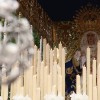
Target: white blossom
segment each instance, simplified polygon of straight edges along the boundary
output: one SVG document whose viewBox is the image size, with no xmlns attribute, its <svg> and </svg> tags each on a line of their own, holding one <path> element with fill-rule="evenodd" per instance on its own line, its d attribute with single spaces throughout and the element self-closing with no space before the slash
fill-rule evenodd
<svg viewBox="0 0 100 100">
<path fill-rule="evenodd" d="M 75 94 L 74 92 L 70 95 L 71 99 L 72 100 L 88 100 L 88 96 L 85 94 Z"/>
</svg>

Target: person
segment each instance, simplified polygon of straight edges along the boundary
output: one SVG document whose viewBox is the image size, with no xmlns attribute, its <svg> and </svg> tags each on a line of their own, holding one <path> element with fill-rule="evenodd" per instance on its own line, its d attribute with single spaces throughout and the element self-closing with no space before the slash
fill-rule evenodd
<svg viewBox="0 0 100 100">
<path fill-rule="evenodd" d="M 67 95 L 74 91 L 75 93 L 76 91 L 76 75 L 79 75 L 77 74 L 81 75 L 82 73 L 82 67 L 81 69 L 80 64 L 81 52 L 78 50 L 77 50 L 71 60 L 67 61 L 65 64 L 65 76 L 66 74 L 65 79 L 65 87 L 66 85 L 65 90 Z"/>
</svg>

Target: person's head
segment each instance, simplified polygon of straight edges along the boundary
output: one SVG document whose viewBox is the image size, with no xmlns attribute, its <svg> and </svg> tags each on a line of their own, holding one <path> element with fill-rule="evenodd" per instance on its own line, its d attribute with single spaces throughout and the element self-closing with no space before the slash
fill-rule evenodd
<svg viewBox="0 0 100 100">
<path fill-rule="evenodd" d="M 81 56 L 81 51 L 79 50 L 77 50 L 74 55 L 74 58 L 78 60 L 76 61 L 79 61 Z"/>
</svg>

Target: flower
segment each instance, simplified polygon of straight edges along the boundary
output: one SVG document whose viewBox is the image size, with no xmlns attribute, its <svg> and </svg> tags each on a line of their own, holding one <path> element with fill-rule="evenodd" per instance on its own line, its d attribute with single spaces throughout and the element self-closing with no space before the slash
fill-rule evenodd
<svg viewBox="0 0 100 100">
<path fill-rule="evenodd" d="M 72 100 L 88 100 L 88 96 L 85 94 L 75 94 L 74 92 L 70 95 L 71 99 Z"/>
</svg>

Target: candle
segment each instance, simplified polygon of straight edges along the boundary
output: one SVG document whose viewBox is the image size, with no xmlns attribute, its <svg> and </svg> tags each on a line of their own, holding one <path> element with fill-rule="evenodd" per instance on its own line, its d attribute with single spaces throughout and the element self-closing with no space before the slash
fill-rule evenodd
<svg viewBox="0 0 100 100">
<path fill-rule="evenodd" d="M 43 57 L 44 65 L 46 65 L 46 39 L 43 39 Z"/>
<path fill-rule="evenodd" d="M 48 91 L 47 90 L 47 86 L 48 88 L 47 84 L 48 78 L 48 67 L 46 67 L 48 66 L 44 67 L 44 95 L 46 95 Z"/>
<path fill-rule="evenodd" d="M 40 83 L 41 95 L 41 100 L 43 100 L 44 94 L 44 62 L 41 62 L 40 75 Z M 34 98 L 34 100 L 35 100 L 35 99 Z"/>
<path fill-rule="evenodd" d="M 48 94 L 52 93 L 51 92 L 52 84 L 51 75 L 52 74 L 48 75 L 48 82 L 47 80 L 48 88 Z"/>
<path fill-rule="evenodd" d="M 50 50 L 50 73 L 51 73 L 51 75 L 52 75 L 53 72 L 52 72 L 52 67 L 53 67 L 53 50 L 52 49 Z M 51 76 L 52 77 L 52 76 Z"/>
<path fill-rule="evenodd" d="M 33 96 L 32 94 L 33 97 L 32 98 L 34 99 L 32 100 L 37 100 L 36 97 L 36 85 L 37 87 L 36 82 L 36 75 L 33 75 L 33 86 L 32 88 L 31 86 L 30 89 L 31 91 L 32 89 L 33 88 Z M 42 94 L 42 91 L 41 92 Z M 42 100 L 42 99 L 41 98 L 41 100 Z"/>
<path fill-rule="evenodd" d="M 42 37 L 41 35 L 40 44 L 40 48 L 41 60 L 42 62 Z"/>
<path fill-rule="evenodd" d="M 65 97 L 65 49 L 63 47 L 62 52 L 62 89 L 63 97 Z"/>
<path fill-rule="evenodd" d="M 83 70 L 83 84 L 82 82 L 83 89 L 83 93 L 86 93 L 86 67 L 84 65 Z"/>
<path fill-rule="evenodd" d="M 97 87 L 95 87 L 97 86 L 93 87 L 93 100 L 98 100 L 97 97 Z"/>
<path fill-rule="evenodd" d="M 60 75 L 58 75 L 58 95 L 61 95 L 62 97 L 62 76 Z"/>
<path fill-rule="evenodd" d="M 81 93 L 81 89 L 80 82 L 80 76 L 78 74 L 76 77 L 76 91 L 77 95 L 79 93 Z"/>
<path fill-rule="evenodd" d="M 60 96 L 56 96 L 55 94 L 48 94 L 50 95 L 46 95 L 44 98 L 44 100 L 64 100 L 64 97 Z"/>
<path fill-rule="evenodd" d="M 54 61 L 57 61 L 57 48 L 55 46 L 54 51 Z"/>
<path fill-rule="evenodd" d="M 40 72 L 41 60 L 40 50 L 38 50 L 38 56 L 37 69 L 37 87 L 40 87 Z"/>
<path fill-rule="evenodd" d="M 46 65 L 48 68 L 48 73 L 49 75 L 50 63 L 50 45 L 48 43 L 46 46 Z"/>
<path fill-rule="evenodd" d="M 92 88 L 93 90 L 92 85 L 93 85 L 92 82 L 93 82 L 92 79 L 92 75 L 89 75 L 89 84 L 88 82 L 89 86 L 89 91 L 88 92 L 89 100 L 93 100 L 93 93 L 91 92 L 93 92 Z"/>
<path fill-rule="evenodd" d="M 90 48 L 88 46 L 87 51 L 87 95 L 89 91 L 89 80 L 90 68 Z"/>
<path fill-rule="evenodd" d="M 59 62 L 60 68 L 62 65 L 62 45 L 60 41 L 59 48 Z M 63 68 L 61 68 L 61 69 L 62 69 Z"/>
<path fill-rule="evenodd" d="M 34 55 L 34 61 L 33 70 L 33 74 L 36 74 L 37 66 L 37 54 L 38 50 L 37 52 L 37 46 L 35 44 L 34 48 L 34 52 L 35 50 Z"/>
<path fill-rule="evenodd" d="M 94 58 L 93 63 L 93 67 L 92 65 L 93 73 L 93 87 L 97 86 L 96 85 L 96 60 Z"/>
<path fill-rule="evenodd" d="M 98 66 L 98 70 L 97 79 L 97 83 L 98 91 L 97 89 L 98 94 L 96 95 L 98 95 L 98 99 L 96 100 L 100 100 L 100 63 Z"/>
<path fill-rule="evenodd" d="M 36 91 L 37 91 L 36 94 L 37 99 L 35 100 L 40 100 L 40 88 L 37 88 Z"/>
</svg>

